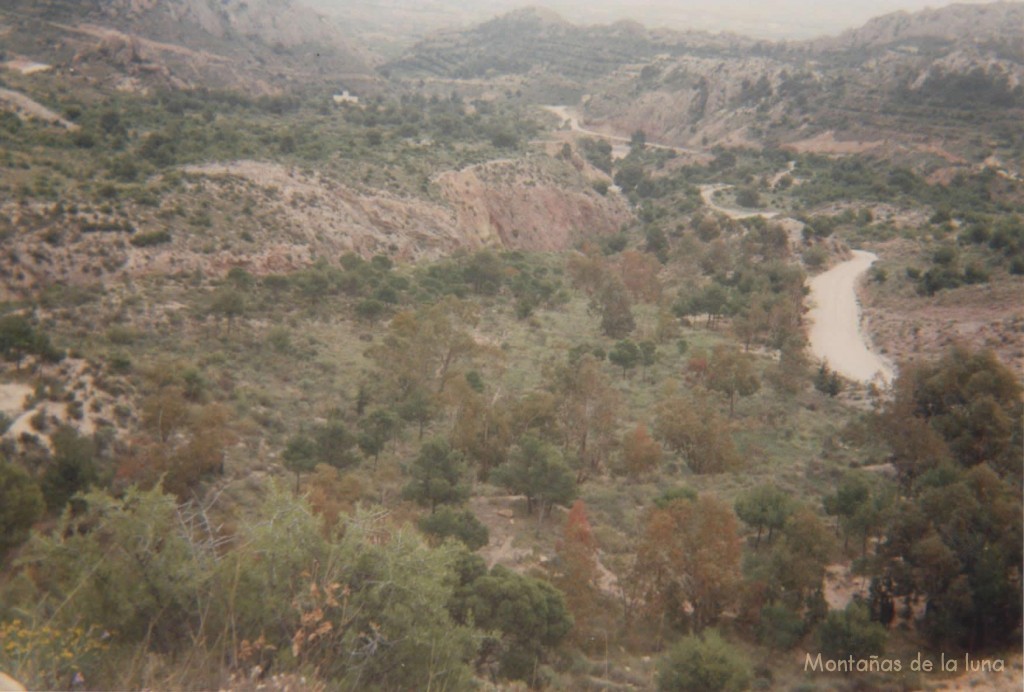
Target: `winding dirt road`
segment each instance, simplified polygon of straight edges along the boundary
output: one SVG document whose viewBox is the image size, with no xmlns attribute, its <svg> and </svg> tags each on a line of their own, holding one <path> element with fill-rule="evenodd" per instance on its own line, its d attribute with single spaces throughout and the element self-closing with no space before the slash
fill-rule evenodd
<svg viewBox="0 0 1024 692">
<path fill-rule="evenodd" d="M 870 349 L 860 324 L 860 310 L 856 295 L 857 281 L 877 259 L 876 255 L 863 251 L 853 251 L 853 258 L 834 267 L 810 280 L 809 342 L 814 357 L 825 361 L 842 376 L 861 382 L 891 383 L 895 373 L 892 366 Z"/>
<path fill-rule="evenodd" d="M 714 200 L 714 194 L 720 190 L 729 189 L 734 185 L 718 183 L 720 184 L 704 184 L 698 186 L 702 199 L 706 206 L 727 216 L 732 219 L 737 220 L 759 216 L 766 219 L 771 219 L 778 216 L 780 212 L 773 210 L 728 208 L 720 205 Z"/>
<path fill-rule="evenodd" d="M 567 106 L 547 105 L 542 108 L 556 115 L 564 121 L 568 121 L 571 131 L 603 139 L 613 143 L 628 145 L 632 142 L 630 138 L 587 129 L 580 125 L 578 112 L 575 107 Z M 698 154 L 705 153 L 698 150 L 656 143 L 648 141 L 644 145 L 650 148 L 667 150 L 682 154 Z"/>
<path fill-rule="evenodd" d="M 810 282 L 809 338 L 811 351 L 817 359 L 828 361 L 829 366 L 845 377 L 857 381 L 889 385 L 895 374 L 892 366 L 870 349 L 860 325 L 860 311 L 856 293 L 857 281 L 878 258 L 874 254 L 862 251 L 853 251 L 854 258 L 844 262 L 814 278 Z M 714 193 L 732 186 L 725 184 L 700 185 L 700 192 L 705 205 L 734 219 L 758 216 L 768 219 L 779 217 L 779 211 L 767 209 L 738 209 L 720 206 L 714 199 Z M 543 106 L 566 122 L 572 131 L 601 138 L 620 145 L 629 142 L 628 138 L 583 128 L 580 124 L 577 110 L 569 106 Z M 694 150 L 647 142 L 648 147 L 666 149 L 682 153 L 701 153 Z M 791 161 L 777 177 L 793 171 L 795 165 Z"/>
</svg>

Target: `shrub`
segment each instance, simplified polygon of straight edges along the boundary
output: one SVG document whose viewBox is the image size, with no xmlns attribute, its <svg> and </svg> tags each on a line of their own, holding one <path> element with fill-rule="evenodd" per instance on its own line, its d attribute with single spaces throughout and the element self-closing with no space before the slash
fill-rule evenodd
<svg viewBox="0 0 1024 692">
<path fill-rule="evenodd" d="M 469 510 L 458 511 L 450 507 L 444 506 L 433 513 L 420 519 L 417 525 L 423 532 L 442 540 L 450 537 L 458 540 L 465 544 L 470 550 L 476 550 L 486 545 L 489 541 L 489 533 L 487 527 Z"/>
<path fill-rule="evenodd" d="M 43 497 L 39 487 L 25 471 L 0 457 L 0 560 L 8 550 L 21 544 L 27 537 L 32 524 L 42 516 L 44 509 Z"/>
<path fill-rule="evenodd" d="M 830 658 L 843 659 L 851 656 L 857 659 L 866 659 L 871 655 L 879 655 L 884 651 L 887 634 L 884 625 L 871 621 L 867 607 L 854 601 L 843 611 L 832 611 L 818 627 L 817 634 L 822 654 Z"/>
<path fill-rule="evenodd" d="M 760 618 L 757 628 L 758 641 L 762 644 L 780 650 L 789 650 L 797 643 L 804 634 L 805 624 L 803 618 L 797 613 L 782 604 L 765 606 L 761 611 Z"/>
<path fill-rule="evenodd" d="M 171 242 L 172 238 L 170 232 L 166 230 L 159 230 L 150 232 L 142 233 L 133 236 L 130 241 L 132 245 L 139 248 L 150 247 Z"/>
<path fill-rule="evenodd" d="M 687 692 L 691 690 L 739 692 L 748 688 L 751 682 L 752 674 L 750 666 L 743 656 L 714 630 L 707 630 L 700 636 L 688 636 L 675 645 L 660 662 L 658 674 L 658 689 L 667 692 Z"/>
</svg>

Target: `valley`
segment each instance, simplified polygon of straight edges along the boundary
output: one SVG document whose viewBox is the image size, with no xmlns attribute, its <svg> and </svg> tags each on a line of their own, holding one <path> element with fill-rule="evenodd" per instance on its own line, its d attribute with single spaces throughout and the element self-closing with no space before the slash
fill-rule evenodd
<svg viewBox="0 0 1024 692">
<path fill-rule="evenodd" d="M 27 689 L 472 690 L 1021 689 L 1024 387 L 1024 15 L 1019 1 L 890 14 L 834 37 L 784 42 L 620 22 L 586 25 L 531 7 L 472 24 L 443 25 L 447 5 L 366 7 L 321 15 L 296 0 L 12 1 L 0 9 L 0 672 Z M 902 660 L 904 669 L 846 674 L 804 666 L 819 651 L 824 659 Z M 998 670 L 911 672 L 917 654 L 1002 663 Z"/>
</svg>

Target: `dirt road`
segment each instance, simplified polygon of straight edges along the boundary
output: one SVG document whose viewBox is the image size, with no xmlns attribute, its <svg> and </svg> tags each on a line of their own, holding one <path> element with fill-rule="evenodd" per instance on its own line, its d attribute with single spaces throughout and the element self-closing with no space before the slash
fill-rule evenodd
<svg viewBox="0 0 1024 692">
<path fill-rule="evenodd" d="M 892 367 L 880 356 L 872 351 L 866 341 L 860 322 L 860 310 L 856 295 L 857 281 L 878 258 L 873 253 L 853 250 L 854 257 L 819 275 L 810 280 L 809 342 L 812 353 L 816 358 L 826 360 L 830 367 L 845 377 L 862 382 L 890 383 L 895 375 Z"/>
<path fill-rule="evenodd" d="M 744 209 L 724 207 L 716 203 L 714 199 L 714 195 L 717 191 L 727 189 L 734 186 L 727 184 L 705 184 L 699 186 L 700 193 L 705 205 L 735 220 L 759 216 L 766 219 L 771 219 L 778 216 L 780 212 L 772 210 Z"/>
<path fill-rule="evenodd" d="M 632 140 L 628 137 L 618 136 L 584 128 L 580 125 L 578 111 L 572 106 L 555 106 L 541 106 L 546 110 L 558 116 L 564 121 L 568 121 L 572 131 L 606 140 L 614 144 L 622 144 L 629 145 Z M 698 154 L 705 153 L 698 150 L 655 143 L 647 141 L 645 146 L 650 148 L 667 150 L 682 154 Z"/>
</svg>

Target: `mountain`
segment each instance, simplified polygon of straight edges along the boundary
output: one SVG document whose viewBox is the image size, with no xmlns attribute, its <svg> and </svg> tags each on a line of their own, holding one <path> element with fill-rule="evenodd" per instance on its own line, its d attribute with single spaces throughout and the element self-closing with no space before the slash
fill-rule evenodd
<svg viewBox="0 0 1024 692">
<path fill-rule="evenodd" d="M 625 20 L 606 25 L 582 26 L 570 23 L 554 12 L 539 8 L 527 8 L 509 13 L 470 28 L 440 32 L 418 43 L 404 55 L 386 66 L 393 72 L 406 75 L 428 75 L 437 77 L 478 78 L 514 74 L 526 74 L 535 71 L 554 73 L 568 78 L 588 80 L 598 79 L 624 65 L 652 59 L 661 53 L 678 54 L 689 52 L 718 52 L 748 47 L 755 42 L 737 37 L 715 36 L 699 32 L 685 33 L 648 29 L 636 22 Z"/>
<path fill-rule="evenodd" d="M 341 82 L 348 84 L 371 84 L 376 82 L 372 65 L 377 58 L 344 35 L 337 23 L 291 0 L 124 0 L 71 2 L 67 0 L 15 1 L 0 16 L 10 27 L 5 50 L 23 58 L 75 69 L 98 81 L 121 82 L 125 88 L 191 88 L 196 87 L 233 88 L 260 93 L 272 93 L 295 87 L 295 83 Z"/>
<path fill-rule="evenodd" d="M 1004 43 L 1015 48 L 1019 52 L 1022 47 L 1022 28 L 1024 24 L 1024 2 L 996 2 L 983 5 L 957 4 L 935 9 L 926 9 L 916 13 L 896 12 L 872 19 L 859 28 L 846 31 L 836 37 L 820 39 L 809 43 L 822 51 L 880 49 L 892 47 L 899 44 L 957 44 L 965 41 L 989 45 Z"/>
<path fill-rule="evenodd" d="M 986 5 L 958 5 L 911 14 L 898 13 L 881 17 L 837 37 L 804 42 L 774 43 L 696 32 L 652 31 L 632 23 L 580 27 L 536 10 L 518 11 L 465 30 L 439 33 L 387 66 L 394 75 L 434 79 L 452 89 L 482 78 L 506 80 L 506 89 L 534 102 L 571 102 L 581 98 L 583 120 L 594 127 L 621 132 L 644 131 L 652 141 L 689 147 L 790 145 L 823 151 L 872 150 L 928 152 L 940 141 L 940 159 L 983 158 L 994 149 L 1012 149 L 1019 144 L 1017 123 L 1024 105 L 1024 3 L 1001 3 Z"/>
</svg>

